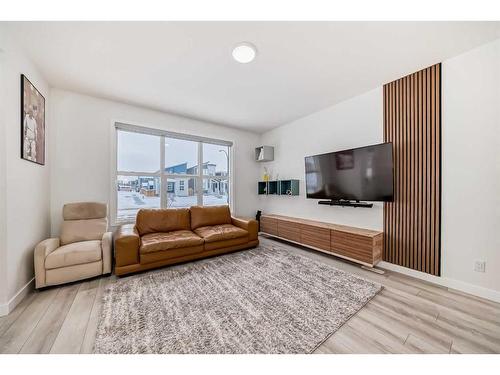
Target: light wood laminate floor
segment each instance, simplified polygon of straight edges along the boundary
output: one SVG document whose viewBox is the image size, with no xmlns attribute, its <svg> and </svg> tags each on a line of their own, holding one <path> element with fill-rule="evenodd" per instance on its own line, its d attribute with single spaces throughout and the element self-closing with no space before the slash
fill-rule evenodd
<svg viewBox="0 0 500 375">
<path fill-rule="evenodd" d="M 362 269 L 357 265 L 317 252 L 261 236 L 261 243 L 265 246 L 280 246 L 382 284 L 385 288 L 317 349 L 315 353 L 500 353 L 500 304 L 424 282 L 392 272 L 381 275 Z M 92 353 L 100 308 L 101 295 L 106 284 L 117 281 L 115 276 L 107 276 L 59 287 L 49 288 L 39 292 L 32 292 L 7 316 L 0 318 L 0 353 Z"/>
</svg>

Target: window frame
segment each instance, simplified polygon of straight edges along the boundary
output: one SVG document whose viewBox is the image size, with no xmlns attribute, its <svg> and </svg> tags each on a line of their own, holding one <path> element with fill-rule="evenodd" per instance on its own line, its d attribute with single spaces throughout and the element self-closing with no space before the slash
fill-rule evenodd
<svg viewBox="0 0 500 375">
<path fill-rule="evenodd" d="M 203 205 L 203 180 L 215 179 L 227 181 L 228 189 L 228 204 L 232 211 L 234 206 L 233 191 L 233 142 L 229 141 L 173 132 L 151 127 L 138 126 L 118 121 L 112 121 L 112 145 L 111 149 L 112 171 L 110 210 L 111 225 L 116 226 L 126 224 L 133 224 L 136 220 L 120 220 L 118 217 L 117 180 L 118 176 L 147 176 L 158 177 L 160 181 L 160 208 L 168 208 L 168 194 L 166 194 L 168 185 L 168 180 L 181 178 L 186 179 L 194 178 L 195 182 L 195 192 L 197 205 Z M 118 131 L 125 131 L 152 135 L 160 137 L 160 168 L 158 172 L 122 171 L 118 170 Z M 197 142 L 198 146 L 198 153 L 197 174 L 189 174 L 167 173 L 165 169 L 165 146 L 167 138 L 171 138 Z M 203 174 L 203 144 L 207 143 L 218 145 L 224 147 L 228 147 L 227 162 L 227 176 L 208 176 Z"/>
</svg>

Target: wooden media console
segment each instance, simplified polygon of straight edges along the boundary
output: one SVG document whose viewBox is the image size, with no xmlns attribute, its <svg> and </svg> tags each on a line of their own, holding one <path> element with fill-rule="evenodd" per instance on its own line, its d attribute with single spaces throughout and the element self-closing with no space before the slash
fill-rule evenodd
<svg viewBox="0 0 500 375">
<path fill-rule="evenodd" d="M 363 265 L 369 267 L 373 267 L 382 259 L 383 239 L 383 232 L 323 222 L 278 215 L 262 215 L 260 219 L 260 232 L 317 250 L 337 256 Z"/>
</svg>

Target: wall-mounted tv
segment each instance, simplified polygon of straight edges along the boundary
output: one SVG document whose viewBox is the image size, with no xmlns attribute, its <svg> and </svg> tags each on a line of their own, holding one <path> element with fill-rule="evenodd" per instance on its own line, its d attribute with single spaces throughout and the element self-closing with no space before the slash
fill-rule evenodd
<svg viewBox="0 0 500 375">
<path fill-rule="evenodd" d="M 393 160 L 392 143 L 383 143 L 375 145 L 305 157 L 306 189 L 306 198 L 319 199 L 328 199 L 334 201 L 342 200 L 369 201 L 393 201 Z"/>
</svg>

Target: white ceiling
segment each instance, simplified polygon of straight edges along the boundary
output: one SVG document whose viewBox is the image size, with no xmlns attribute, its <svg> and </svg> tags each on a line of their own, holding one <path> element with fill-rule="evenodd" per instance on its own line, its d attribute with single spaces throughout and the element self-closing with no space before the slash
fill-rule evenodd
<svg viewBox="0 0 500 375">
<path fill-rule="evenodd" d="M 52 86 L 254 131 L 262 132 L 332 105 L 346 99 L 500 37 L 500 22 L 21 22 L 8 23 L 18 42 L 37 65 Z M 231 53 L 233 46 L 242 41 L 252 42 L 258 49 L 257 59 L 248 64 L 239 64 L 232 60 Z"/>
</svg>

